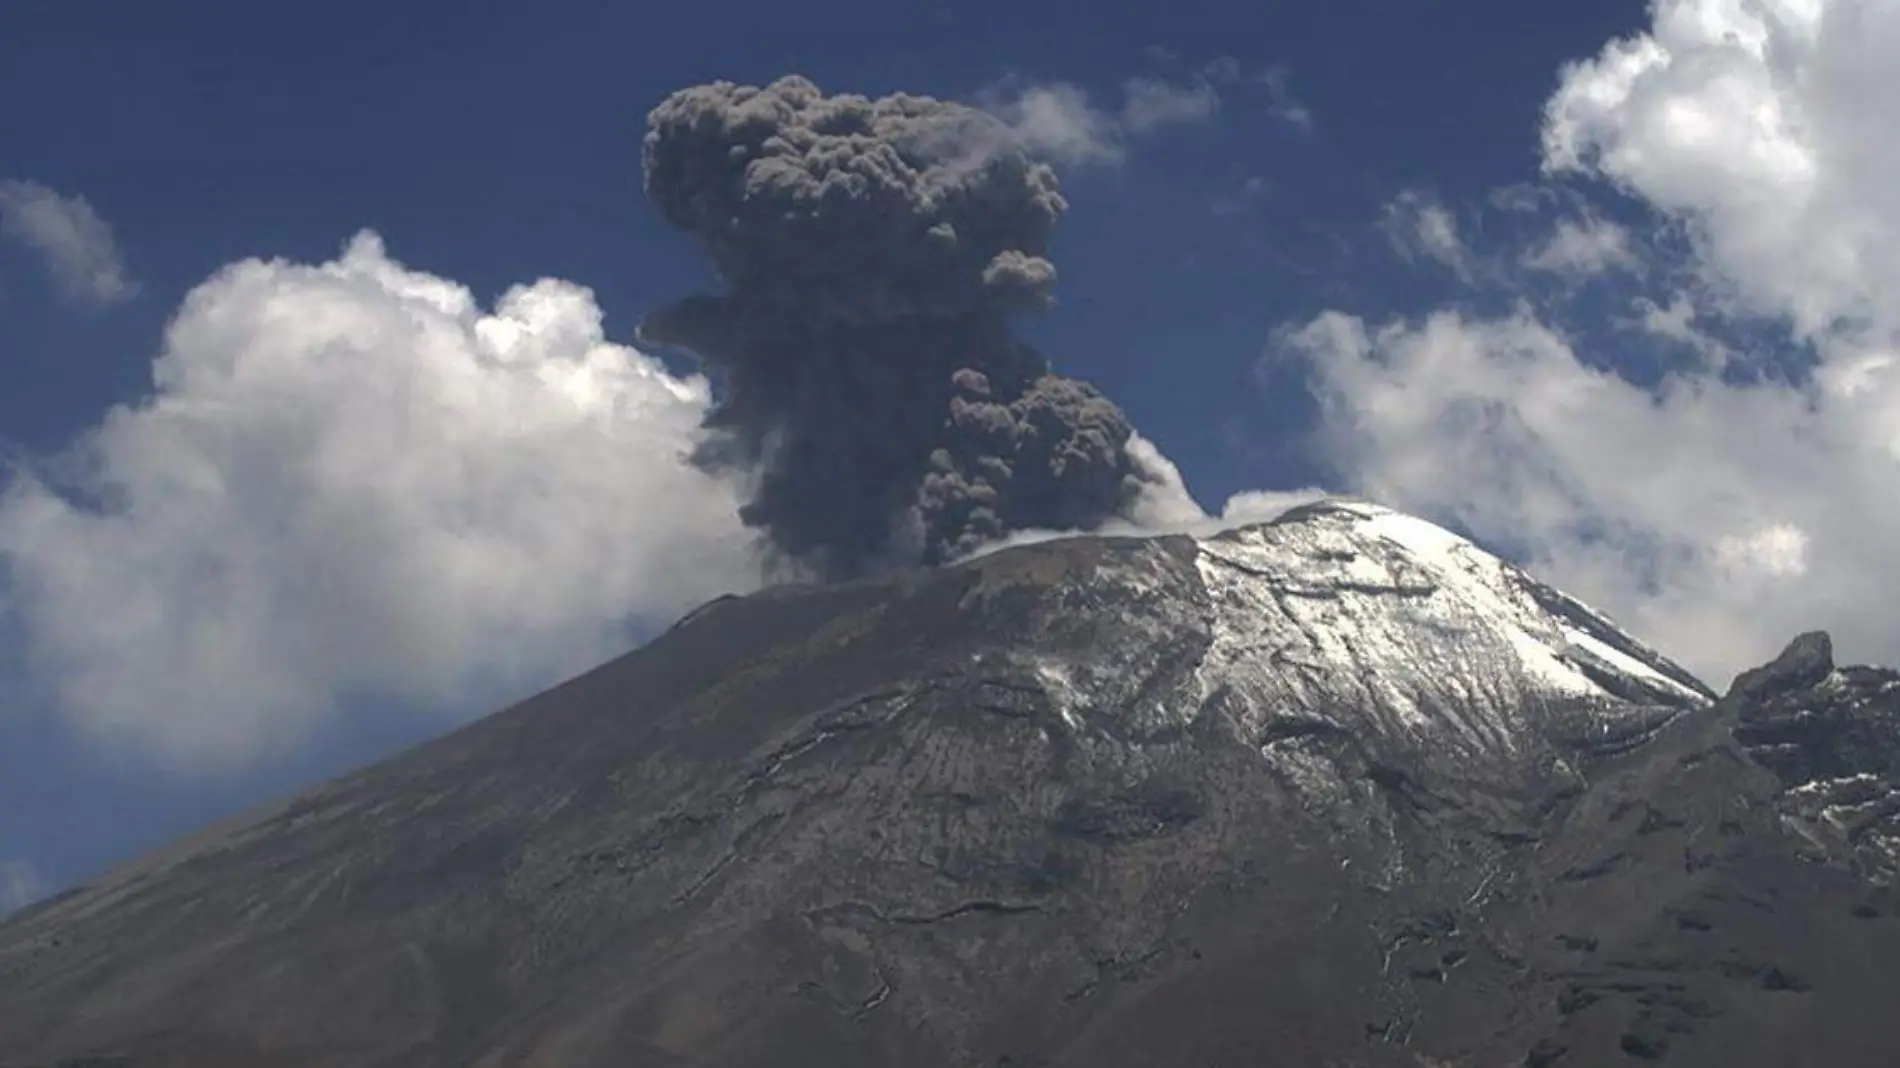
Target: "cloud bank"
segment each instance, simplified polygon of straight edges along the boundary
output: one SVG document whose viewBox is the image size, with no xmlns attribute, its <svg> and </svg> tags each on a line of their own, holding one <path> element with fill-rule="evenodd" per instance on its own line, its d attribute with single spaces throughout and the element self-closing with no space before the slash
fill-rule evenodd
<svg viewBox="0 0 1900 1068">
<path fill-rule="evenodd" d="M 514 288 L 484 309 L 465 287 L 391 261 L 377 235 L 362 233 L 331 263 L 247 260 L 224 269 L 190 293 L 168 328 L 149 398 L 111 411 L 65 457 L 15 472 L 0 502 L 0 558 L 11 577 L 11 606 L 35 680 L 86 735 L 183 770 L 220 770 L 296 743 L 345 701 L 372 696 L 459 717 L 542 686 L 624 648 L 632 627 L 662 624 L 698 601 L 759 582 L 750 539 L 735 516 L 744 488 L 690 463 L 710 397 L 703 378 L 672 376 L 656 359 L 604 339 L 600 311 L 586 288 L 550 279 Z"/>
<path fill-rule="evenodd" d="M 1900 88 L 1900 5 L 1839 0 L 1658 0 L 1649 29 L 1567 68 L 1545 111 L 1541 137 L 1546 175 L 1636 200 L 1687 249 L 1631 301 L 1631 322 L 1678 345 L 1684 358 L 1657 384 L 1643 387 L 1606 368 L 1619 365 L 1618 343 L 1574 337 L 1528 300 L 1504 317 L 1481 318 L 1459 309 L 1380 323 L 1338 310 L 1289 330 L 1276 350 L 1309 366 L 1330 453 L 1348 486 L 1396 505 L 1462 522 L 1481 537 L 1521 553 L 1540 574 L 1592 601 L 1716 682 L 1771 655 L 1798 630 L 1826 626 L 1847 658 L 1900 661 L 1900 558 L 1889 550 L 1900 538 L 1900 215 L 1900 144 L 1889 131 Z M 1627 235 L 1576 230 L 1536 252 L 1537 266 L 1587 273 L 1632 265 Z M 1415 211 L 1417 248 L 1457 269 L 1456 247 Z M 1707 329 L 1718 324 L 1750 340 L 1742 352 Z"/>
</svg>

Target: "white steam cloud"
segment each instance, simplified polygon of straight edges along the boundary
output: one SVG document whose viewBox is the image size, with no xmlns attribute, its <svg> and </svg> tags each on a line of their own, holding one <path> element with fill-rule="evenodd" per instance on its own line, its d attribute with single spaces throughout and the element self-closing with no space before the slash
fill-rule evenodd
<svg viewBox="0 0 1900 1068">
<path fill-rule="evenodd" d="M 0 861 L 0 919 L 38 901 L 48 893 L 50 887 L 37 866 L 29 861 L 14 859 Z"/>
<path fill-rule="evenodd" d="M 1126 162 L 1131 143 L 1169 127 L 1205 125 L 1215 119 L 1223 102 L 1213 83 L 1205 77 L 1180 82 L 1149 76 L 1131 78 L 1122 85 L 1123 105 L 1113 112 L 1099 107 L 1084 88 L 1067 82 L 1022 85 L 1007 81 L 985 92 L 979 101 L 985 109 L 1008 124 L 1025 148 L 1036 156 L 1065 167 L 1116 166 Z"/>
</svg>

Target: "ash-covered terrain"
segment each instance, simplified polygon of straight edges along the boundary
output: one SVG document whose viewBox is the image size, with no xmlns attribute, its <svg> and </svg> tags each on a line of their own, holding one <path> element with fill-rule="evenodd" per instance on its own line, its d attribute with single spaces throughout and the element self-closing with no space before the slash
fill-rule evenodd
<svg viewBox="0 0 1900 1068">
<path fill-rule="evenodd" d="M 1895 895 L 1899 674 L 1833 665 L 1825 636 L 1807 635 L 1721 697 L 1581 604 L 1432 525 L 1363 503 L 1333 500 L 1213 537 L 1074 538 L 1011 549 L 955 566 L 715 601 L 642 649 L 458 733 L 142 860 L 0 924 L 0 1065 L 141 1068 L 525 1066 L 1352 1066 L 1597 1068 L 1608 1064 L 1870 1066 L 1900 1064 L 1900 901 Z"/>
</svg>

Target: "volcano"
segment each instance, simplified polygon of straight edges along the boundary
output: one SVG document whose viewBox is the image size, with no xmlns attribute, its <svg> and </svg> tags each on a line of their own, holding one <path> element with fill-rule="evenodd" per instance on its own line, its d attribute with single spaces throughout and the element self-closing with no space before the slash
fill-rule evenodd
<svg viewBox="0 0 1900 1068">
<path fill-rule="evenodd" d="M 717 600 L 634 652 L 465 729 L 124 866 L 0 924 L 0 1064 L 13 1068 L 517 1068 L 823 1066 L 1186 1068 L 1257 1065 L 1588 1068 L 1610 1065 L 1892 1066 L 1900 1060 L 1900 897 L 1900 673 L 1834 665 L 1826 635 L 1809 634 L 1720 694 L 1582 603 L 1435 525 L 1357 500 L 1328 500 L 1213 536 L 1076 537 L 1007 549 L 950 567 Z"/>
</svg>

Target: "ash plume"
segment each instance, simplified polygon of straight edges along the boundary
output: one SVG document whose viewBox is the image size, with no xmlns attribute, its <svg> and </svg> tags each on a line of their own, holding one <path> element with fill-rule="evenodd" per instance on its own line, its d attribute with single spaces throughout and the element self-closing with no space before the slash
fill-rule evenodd
<svg viewBox="0 0 1900 1068">
<path fill-rule="evenodd" d="M 666 220 L 692 236 L 726 284 L 722 295 L 693 295 L 654 313 L 640 327 L 643 340 L 690 349 L 723 387 L 705 422 L 712 436 L 695 458 L 702 466 L 753 471 L 757 486 L 740 513 L 787 559 L 828 578 L 904 563 L 939 562 L 1025 528 L 1092 528 L 1130 508 L 1148 477 L 1128 452 L 1131 427 L 1121 410 L 1086 383 L 1052 374 L 1044 358 L 1011 332 L 1012 316 L 1050 307 L 1056 272 L 1046 253 L 1052 229 L 1067 207 L 1051 167 L 1032 159 L 1009 125 L 977 109 L 928 97 L 827 95 L 804 77 L 788 76 L 763 87 L 717 82 L 676 92 L 650 112 L 643 153 L 644 190 Z"/>
</svg>

